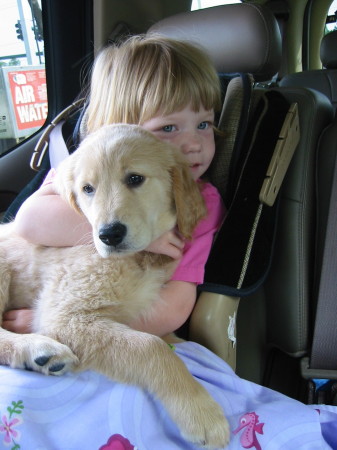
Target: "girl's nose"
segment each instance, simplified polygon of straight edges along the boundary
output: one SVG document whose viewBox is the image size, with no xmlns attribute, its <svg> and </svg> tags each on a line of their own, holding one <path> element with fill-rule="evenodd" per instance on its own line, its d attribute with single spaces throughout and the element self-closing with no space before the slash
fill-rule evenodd
<svg viewBox="0 0 337 450">
<path fill-rule="evenodd" d="M 186 154 L 195 152 L 199 152 L 201 149 L 201 141 L 199 137 L 196 133 L 189 133 L 184 136 L 181 147 L 183 153 Z"/>
</svg>

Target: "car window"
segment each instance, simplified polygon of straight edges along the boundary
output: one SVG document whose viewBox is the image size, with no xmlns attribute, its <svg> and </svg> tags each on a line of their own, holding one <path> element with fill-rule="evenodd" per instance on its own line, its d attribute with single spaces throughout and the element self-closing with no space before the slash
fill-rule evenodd
<svg viewBox="0 0 337 450">
<path fill-rule="evenodd" d="M 325 33 L 326 35 L 327 33 L 337 29 L 336 19 L 337 7 L 337 0 L 334 0 L 331 4 L 330 8 L 329 9 L 327 18 L 326 22 Z"/>
<path fill-rule="evenodd" d="M 41 0 L 1 0 L 0 7 L 0 155 L 5 153 L 12 147 L 39 129 L 45 122 L 48 110 L 44 54 L 44 48 L 41 5 Z"/>
<path fill-rule="evenodd" d="M 191 6 L 191 10 L 195 10 L 207 8 L 222 5 L 228 4 L 241 3 L 241 0 L 192 0 Z"/>
</svg>

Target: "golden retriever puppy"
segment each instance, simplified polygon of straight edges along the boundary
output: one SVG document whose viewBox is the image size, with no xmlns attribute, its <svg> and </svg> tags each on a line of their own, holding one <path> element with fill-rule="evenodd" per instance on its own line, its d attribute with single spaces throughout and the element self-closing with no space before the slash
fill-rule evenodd
<svg viewBox="0 0 337 450">
<path fill-rule="evenodd" d="M 151 242 L 176 225 L 183 236 L 190 238 L 194 228 L 205 212 L 205 206 L 197 184 L 190 175 L 188 166 L 180 152 L 172 146 L 162 142 L 140 127 L 132 125 L 108 125 L 86 138 L 78 150 L 61 163 L 54 183 L 61 196 L 81 214 L 85 215 L 92 226 L 94 244 L 65 248 L 52 248 L 33 245 L 12 233 L 10 224 L 0 226 L 0 318 L 4 310 L 29 306 L 34 308 L 33 333 L 26 335 L 15 334 L 0 328 L 0 363 L 16 368 L 27 368 L 47 374 L 60 375 L 67 371 L 92 369 L 120 382 L 133 384 L 146 389 L 160 399 L 186 439 L 206 448 L 223 448 L 228 442 L 228 425 L 220 407 L 191 375 L 182 362 L 162 339 L 146 333 L 135 331 L 127 326 L 137 317 L 146 313 L 158 298 L 161 286 L 170 278 L 174 266 L 170 258 L 143 251 Z M 26 303 L 33 298 L 33 304 Z"/>
</svg>

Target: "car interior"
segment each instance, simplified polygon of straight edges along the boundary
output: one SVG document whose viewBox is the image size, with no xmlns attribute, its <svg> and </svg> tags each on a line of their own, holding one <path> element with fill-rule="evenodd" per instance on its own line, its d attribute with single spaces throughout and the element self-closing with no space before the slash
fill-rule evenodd
<svg viewBox="0 0 337 450">
<path fill-rule="evenodd" d="M 205 49 L 214 63 L 223 86 L 223 108 L 217 122 L 225 137 L 218 143 L 217 154 L 210 171 L 210 180 L 220 191 L 228 210 L 228 216 L 214 243 L 206 268 L 205 282 L 200 288 L 196 306 L 189 320 L 179 332 L 182 337 L 204 345 L 229 363 L 240 377 L 271 388 L 306 403 L 324 402 L 337 405 L 337 357 L 334 351 L 337 310 L 333 303 L 336 263 L 326 258 L 327 249 L 333 248 L 335 241 L 327 241 L 331 212 L 329 206 L 332 196 L 337 136 L 336 106 L 337 100 L 337 29 L 327 32 L 327 23 L 333 23 L 334 13 L 330 14 L 332 0 L 245 0 L 191 10 L 191 0 L 81 0 L 63 1 L 41 0 L 46 79 L 48 96 L 48 116 L 44 126 L 23 139 L 5 139 L 0 156 L 0 213 L 4 221 L 11 220 L 23 200 L 35 190 L 48 170 L 48 151 L 40 172 L 32 169 L 30 163 L 34 149 L 46 127 L 58 114 L 83 96 L 94 57 L 101 48 L 133 34 L 155 33 L 196 43 Z M 328 305 L 322 302 L 323 268 L 330 267 L 330 281 L 326 289 L 331 300 Z M 273 184 L 273 199 L 270 203 L 259 195 L 265 180 Z M 69 140 L 78 117 L 77 113 L 63 128 L 65 142 Z M 317 389 L 313 380 L 318 379 L 330 380 L 322 390 Z M 275 182 L 274 172 L 281 176 Z M 330 355 L 323 353 L 331 347 Z M 273 170 L 270 165 L 273 156 Z"/>
</svg>

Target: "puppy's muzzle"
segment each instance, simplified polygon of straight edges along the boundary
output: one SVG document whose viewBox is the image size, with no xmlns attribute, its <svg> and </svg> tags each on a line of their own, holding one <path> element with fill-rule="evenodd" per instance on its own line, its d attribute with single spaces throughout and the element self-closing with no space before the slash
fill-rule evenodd
<svg viewBox="0 0 337 450">
<path fill-rule="evenodd" d="M 109 225 L 102 226 L 99 231 L 99 239 L 106 245 L 116 247 L 122 243 L 127 233 L 127 227 L 123 223 L 119 222 L 114 223 Z"/>
</svg>

